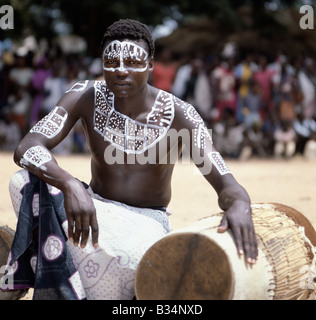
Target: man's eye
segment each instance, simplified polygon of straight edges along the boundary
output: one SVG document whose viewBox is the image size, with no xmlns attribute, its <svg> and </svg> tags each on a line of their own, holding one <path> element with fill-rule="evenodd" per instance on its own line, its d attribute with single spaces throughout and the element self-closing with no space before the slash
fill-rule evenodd
<svg viewBox="0 0 316 320">
<path fill-rule="evenodd" d="M 146 62 L 144 61 L 133 60 L 129 60 L 125 62 L 126 66 L 128 66 L 136 68 L 143 68 L 146 64 Z"/>
<path fill-rule="evenodd" d="M 117 65 L 118 63 L 118 61 L 116 60 L 105 60 L 104 63 L 104 65 L 111 66 Z"/>
<path fill-rule="evenodd" d="M 127 61 L 126 64 L 131 65 L 138 65 L 139 63 L 140 62 L 133 60 L 129 60 L 131 61 Z"/>
</svg>

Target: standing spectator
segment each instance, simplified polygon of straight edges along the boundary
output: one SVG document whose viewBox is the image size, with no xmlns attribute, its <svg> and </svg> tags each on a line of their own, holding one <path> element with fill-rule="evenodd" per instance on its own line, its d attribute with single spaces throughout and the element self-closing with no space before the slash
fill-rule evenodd
<svg viewBox="0 0 316 320">
<path fill-rule="evenodd" d="M 316 88 L 313 82 L 313 73 L 311 72 L 313 69 L 313 62 L 310 58 L 306 62 L 306 67 L 302 68 L 299 64 L 297 74 L 299 85 L 302 91 L 302 99 L 301 104 L 303 116 L 305 118 L 311 119 L 315 115 L 316 107 Z"/>
<path fill-rule="evenodd" d="M 45 80 L 50 77 L 51 71 L 49 68 L 49 60 L 45 57 L 41 57 L 35 64 L 35 70 L 31 81 L 32 89 L 34 93 L 33 98 L 33 102 L 30 115 L 30 126 L 33 126 L 40 118 L 40 110 L 42 106 L 45 95 Z"/>
<path fill-rule="evenodd" d="M 243 117 L 244 99 L 248 93 L 249 89 L 249 85 L 252 79 L 253 75 L 257 68 L 256 64 L 254 63 L 254 59 L 252 54 L 247 54 L 245 60 L 241 61 L 242 62 L 238 64 L 235 69 L 235 75 L 237 82 L 237 102 L 236 117 L 238 121 L 243 121 Z"/>
<path fill-rule="evenodd" d="M 219 66 L 218 66 L 213 70 L 212 75 L 214 85 L 215 97 L 214 96 L 215 102 L 215 107 L 218 112 L 218 120 L 222 120 L 224 113 L 224 109 L 229 108 L 235 115 L 236 107 L 236 102 L 235 81 L 235 77 L 233 71 L 232 72 L 233 67 L 233 63 L 232 59 L 226 59 L 221 62 Z"/>
<path fill-rule="evenodd" d="M 76 124 L 71 130 L 65 139 L 58 145 L 53 149 L 54 154 L 64 155 L 68 155 L 73 152 L 74 142 L 74 138 L 75 134 L 79 134 L 79 131 L 82 131 L 82 127 L 80 125 L 80 120 L 78 120 Z M 79 80 L 78 77 L 78 73 L 76 67 L 72 65 L 69 65 L 66 69 L 65 82 L 65 86 L 68 90 L 69 89 Z M 78 139 L 75 141 L 83 143 L 82 140 Z M 84 146 L 80 146 L 80 148 L 84 149 Z"/>
<path fill-rule="evenodd" d="M 261 111 L 263 108 L 263 102 L 261 92 L 257 83 L 258 82 L 252 81 L 250 85 L 250 87 L 247 94 L 244 99 L 244 108 L 243 110 L 244 122 L 247 128 L 251 128 L 252 127 L 254 123 L 260 123 L 262 119 L 261 118 Z"/>
<path fill-rule="evenodd" d="M 278 110 L 279 117 L 281 122 L 288 122 L 293 124 L 294 120 L 295 120 L 296 114 L 295 108 L 297 103 L 300 103 L 302 99 L 297 77 L 296 75 L 287 71 L 286 64 L 282 64 L 281 75 L 279 89 L 279 93 L 278 91 L 279 96 L 278 101 L 279 101 Z"/>
<path fill-rule="evenodd" d="M 61 74 L 61 70 L 60 63 L 56 61 L 52 67 L 52 72 L 50 76 L 45 80 L 44 85 L 45 94 L 45 98 L 42 105 L 42 111 L 41 109 L 42 114 L 46 114 L 49 113 L 56 104 L 60 98 L 68 88 L 67 87 L 67 83 L 65 78 Z"/>
<path fill-rule="evenodd" d="M 186 84 L 190 77 L 192 70 L 191 62 L 190 57 L 182 57 L 179 63 L 173 83 L 172 89 L 172 93 L 181 99 L 183 99 L 186 87 Z"/>
<path fill-rule="evenodd" d="M 9 103 L 12 108 L 13 114 L 13 118 L 18 124 L 23 135 L 28 128 L 28 117 L 30 109 L 31 103 L 31 97 L 30 93 L 31 85 L 31 81 L 33 74 L 33 70 L 27 64 L 26 56 L 24 54 L 18 55 L 17 53 L 15 60 L 15 66 L 11 70 L 9 74 L 10 88 L 10 94 L 8 98 Z"/>
<path fill-rule="evenodd" d="M 273 88 L 272 78 L 274 74 L 274 71 L 268 68 L 267 65 L 267 58 L 263 55 L 262 54 L 259 58 L 258 63 L 258 69 L 259 70 L 255 71 L 253 78 L 255 82 L 256 81 L 260 88 L 262 99 L 264 106 L 261 110 L 261 115 L 262 119 L 265 119 L 268 113 L 274 110 L 273 98 L 272 93 L 272 86 Z"/>
<path fill-rule="evenodd" d="M 14 122 L 12 116 L 12 112 L 9 107 L 5 107 L 2 111 L 2 119 L 4 120 L 0 120 L 0 150 L 3 151 L 11 151 L 11 152 L 15 150 L 21 138 L 21 134 L 20 129 L 18 125 L 15 121 Z"/>
<path fill-rule="evenodd" d="M 156 60 L 155 65 L 153 72 L 151 74 L 150 82 L 151 82 L 153 86 L 157 87 L 159 89 L 164 90 L 168 92 L 172 91 L 173 84 L 176 74 L 176 67 L 174 63 L 171 58 L 171 53 L 169 49 L 164 47 L 158 56 L 157 62 Z"/>
<path fill-rule="evenodd" d="M 184 100 L 193 105 L 198 111 L 204 120 L 207 122 L 210 120 L 210 115 L 212 103 L 212 95 L 209 80 L 206 74 L 203 61 L 201 58 L 195 58 L 191 60 L 188 68 L 190 72 L 187 73 L 187 77 L 185 80 L 183 88 L 183 92 L 180 98 Z M 177 74 L 176 80 L 179 81 L 178 72 Z M 179 76 L 184 75 L 180 73 Z M 186 68 L 181 70 L 187 70 Z"/>
<path fill-rule="evenodd" d="M 273 103 L 276 110 L 277 112 L 279 109 L 281 98 L 281 83 L 283 76 L 284 78 L 284 73 L 290 77 L 294 75 L 295 71 L 293 67 L 288 63 L 288 60 L 286 56 L 282 54 L 279 54 L 274 62 L 269 65 L 268 68 L 273 71 L 272 82 L 272 87 Z"/>
</svg>

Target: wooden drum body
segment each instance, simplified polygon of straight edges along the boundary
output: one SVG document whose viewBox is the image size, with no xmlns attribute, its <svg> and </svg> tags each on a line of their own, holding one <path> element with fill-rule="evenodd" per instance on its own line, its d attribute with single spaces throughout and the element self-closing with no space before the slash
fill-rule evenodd
<svg viewBox="0 0 316 320">
<path fill-rule="evenodd" d="M 191 300 L 229 299 L 238 300 L 266 300 L 270 299 L 283 300 L 315 299 L 316 245 L 316 233 L 312 225 L 302 214 L 290 207 L 278 204 L 252 204 L 253 220 L 258 242 L 259 256 L 257 263 L 252 266 L 246 264 L 244 258 L 238 256 L 236 247 L 230 231 L 218 233 L 217 228 L 222 218 L 223 214 L 217 214 L 200 220 L 190 227 L 180 229 L 169 234 L 149 248 L 141 260 L 136 273 L 135 286 L 136 298 L 140 300 L 180 300 L 184 299 Z"/>
</svg>

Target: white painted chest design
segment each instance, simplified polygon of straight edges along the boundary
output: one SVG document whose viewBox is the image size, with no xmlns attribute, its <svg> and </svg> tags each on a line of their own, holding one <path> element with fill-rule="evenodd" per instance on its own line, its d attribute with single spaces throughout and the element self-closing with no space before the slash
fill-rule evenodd
<svg viewBox="0 0 316 320">
<path fill-rule="evenodd" d="M 151 111 L 146 118 L 146 123 L 144 123 L 134 120 L 127 116 L 116 111 L 114 105 L 114 95 L 107 87 L 105 81 L 97 81 L 94 86 L 95 90 L 94 128 L 105 140 L 109 142 L 117 148 L 127 153 L 134 153 L 138 154 L 144 152 L 161 140 L 167 133 L 172 123 L 174 116 L 174 103 L 172 95 L 164 91 L 159 91 Z"/>
</svg>

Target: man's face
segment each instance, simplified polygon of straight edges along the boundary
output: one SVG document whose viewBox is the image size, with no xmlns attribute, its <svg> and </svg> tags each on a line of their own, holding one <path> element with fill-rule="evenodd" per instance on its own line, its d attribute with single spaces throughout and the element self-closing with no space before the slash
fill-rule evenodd
<svg viewBox="0 0 316 320">
<path fill-rule="evenodd" d="M 117 97 L 126 97 L 136 92 L 146 84 L 148 79 L 148 74 L 152 69 L 152 60 L 149 56 L 146 44 L 143 40 L 137 41 L 128 40 L 122 41 L 114 40 L 106 45 L 103 54 L 103 64 L 104 76 L 108 86 Z"/>
</svg>

